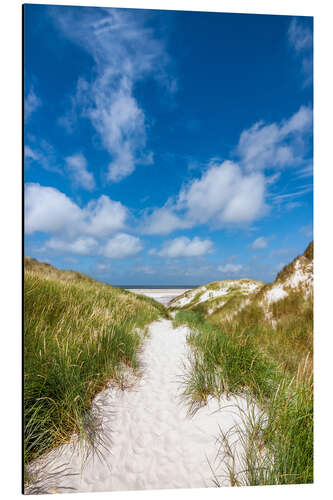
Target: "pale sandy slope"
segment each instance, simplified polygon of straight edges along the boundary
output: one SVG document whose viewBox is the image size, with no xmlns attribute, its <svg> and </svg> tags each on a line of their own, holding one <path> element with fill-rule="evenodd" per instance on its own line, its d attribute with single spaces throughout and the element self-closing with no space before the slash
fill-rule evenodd
<svg viewBox="0 0 333 500">
<path fill-rule="evenodd" d="M 104 459 L 91 455 L 82 470 L 82 459 L 77 448 L 70 444 L 63 446 L 35 464 L 35 468 L 43 466 L 38 485 L 42 487 L 42 491 L 54 492 L 65 491 L 101 491 L 203 487 L 214 486 L 211 466 L 217 474 L 225 474 L 226 465 L 219 465 L 216 456 L 218 448 L 216 438 L 219 434 L 219 426 L 226 433 L 236 422 L 240 422 L 240 411 L 237 404 L 246 410 L 246 400 L 239 398 L 224 399 L 222 403 L 223 409 L 219 409 L 219 404 L 213 398 L 192 417 L 187 415 L 187 408 L 180 398 L 181 381 L 184 371 L 183 362 L 186 356 L 186 335 L 188 331 L 186 327 L 174 328 L 169 320 L 161 320 L 151 324 L 149 337 L 142 353 L 143 375 L 131 390 L 121 391 L 111 387 L 99 394 L 94 403 L 95 411 L 98 409 L 102 418 L 102 438 L 108 450 L 100 448 Z M 63 478 L 61 472 L 65 470 L 69 476 Z M 229 484 L 229 480 L 225 479 L 224 484 Z"/>
</svg>

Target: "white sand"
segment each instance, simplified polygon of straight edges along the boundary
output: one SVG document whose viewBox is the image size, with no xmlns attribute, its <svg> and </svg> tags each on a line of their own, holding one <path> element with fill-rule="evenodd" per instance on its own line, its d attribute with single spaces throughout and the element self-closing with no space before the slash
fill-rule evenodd
<svg viewBox="0 0 333 500">
<path fill-rule="evenodd" d="M 189 304 L 193 299 L 198 292 L 199 289 L 197 288 L 195 289 L 194 289 L 189 293 L 185 296 L 178 299 L 173 304 L 173 306 L 178 307 L 183 307 Z M 201 287 L 201 289 L 206 289 L 205 287 Z"/>
<path fill-rule="evenodd" d="M 274 283 L 270 289 L 265 294 L 264 298 L 269 303 L 274 303 L 288 296 L 290 289 L 300 288 L 305 296 L 307 296 L 313 292 L 313 263 L 307 264 L 304 256 L 300 256 L 295 262 L 293 271 L 288 278 L 281 282 Z M 263 306 L 264 301 L 262 301 Z"/>
<path fill-rule="evenodd" d="M 226 295 L 230 293 L 230 289 L 237 287 L 239 291 L 246 295 L 250 294 L 257 290 L 261 286 L 257 283 L 248 282 L 244 282 L 237 280 L 228 283 L 228 285 L 216 290 L 214 289 L 209 289 L 202 294 L 199 299 L 199 302 L 203 302 L 217 298 Z M 219 308 L 220 306 L 223 304 L 219 304 Z"/>
<path fill-rule="evenodd" d="M 304 256 L 300 256 L 295 262 L 294 271 L 285 283 L 285 286 L 288 286 L 292 288 L 296 288 L 300 285 L 302 286 L 305 293 L 308 294 L 313 288 L 313 263 L 306 264 L 306 260 Z"/>
<path fill-rule="evenodd" d="M 237 287 L 237 289 L 245 295 L 249 295 L 256 291 L 262 286 L 261 283 L 239 280 L 234 280 L 232 281 L 222 282 L 218 285 L 220 288 L 215 289 L 209 288 L 207 290 L 207 286 L 203 286 L 193 289 L 194 290 L 185 297 L 181 297 L 174 302 L 173 306 L 181 308 L 191 303 L 194 298 L 198 293 L 202 293 L 199 298 L 198 303 L 205 302 L 229 294 L 231 290 Z M 209 314 L 214 313 L 215 308 L 211 308 Z M 217 307 L 221 307 L 222 303 L 218 303 Z"/>
<path fill-rule="evenodd" d="M 206 291 L 200 296 L 199 301 L 200 303 L 209 300 L 214 299 L 221 296 L 225 295 L 229 293 L 229 289 L 227 286 L 226 288 L 222 288 L 218 290 L 208 290 Z"/>
<path fill-rule="evenodd" d="M 218 475 L 226 473 L 226 462 L 219 466 L 216 456 L 218 448 L 216 438 L 219 434 L 219 426 L 225 432 L 230 431 L 235 423 L 241 423 L 241 414 L 240 407 L 247 411 L 247 401 L 243 398 L 231 397 L 220 402 L 224 408 L 220 409 L 217 400 L 213 398 L 192 417 L 187 415 L 187 408 L 180 397 L 181 383 L 187 351 L 186 336 L 189 330 L 185 327 L 174 328 L 169 320 L 161 320 L 150 324 L 150 336 L 141 355 L 143 366 L 143 375 L 131 390 L 121 391 L 110 386 L 95 398 L 93 408 L 94 413 L 99 412 L 102 424 L 101 437 L 106 448 L 98 447 L 104 459 L 96 455 L 90 455 L 83 469 L 79 448 L 71 444 L 64 445 L 33 464 L 32 470 L 39 471 L 39 483 L 34 484 L 44 492 L 75 492 L 203 487 L 214 486 L 212 468 Z M 229 486 L 229 479 L 220 477 L 220 482 Z M 66 471 L 69 476 L 63 478 L 61 471 Z M 240 451 L 240 444 L 235 443 L 236 448 Z M 236 471 L 242 466 L 236 463 Z"/>
<path fill-rule="evenodd" d="M 189 289 L 183 288 L 185 289 L 129 289 L 127 290 L 136 294 L 146 295 L 146 296 L 150 297 L 166 306 L 167 306 L 170 301 L 174 298 L 184 293 Z"/>
<path fill-rule="evenodd" d="M 266 292 L 266 299 L 269 303 L 273 303 L 278 301 L 282 299 L 288 295 L 288 293 L 286 292 L 281 284 L 276 284 L 278 285 L 273 286 L 270 290 Z"/>
</svg>

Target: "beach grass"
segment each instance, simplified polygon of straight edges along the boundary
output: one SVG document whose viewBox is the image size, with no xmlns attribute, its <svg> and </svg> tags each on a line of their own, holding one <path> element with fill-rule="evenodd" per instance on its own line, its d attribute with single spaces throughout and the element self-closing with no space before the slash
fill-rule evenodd
<svg viewBox="0 0 333 500">
<path fill-rule="evenodd" d="M 276 361 L 282 370 L 290 375 L 296 375 L 299 365 L 308 359 L 307 367 L 310 374 L 313 368 L 313 295 L 305 296 L 301 291 L 296 289 L 289 292 L 287 296 L 269 305 L 266 312 L 260 304 L 260 299 L 257 298 L 246 305 L 228 319 L 229 310 L 219 311 L 206 318 L 209 323 L 228 332 L 241 331 L 246 333 L 263 353 Z"/>
<path fill-rule="evenodd" d="M 254 396 L 270 397 L 276 383 L 277 371 L 277 366 L 275 362 L 263 353 L 258 350 L 250 335 L 245 331 L 238 333 L 236 329 L 224 334 L 217 326 L 211 324 L 197 312 L 182 311 L 177 313 L 174 322 L 175 327 L 186 323 L 190 328 L 191 332 L 187 338 L 187 342 L 192 348 L 190 356 L 191 369 L 187 377 L 184 394 L 193 408 L 200 403 L 200 399 L 204 402 L 209 394 L 219 397 L 223 394 L 240 394 L 249 389 Z"/>
<path fill-rule="evenodd" d="M 230 467 L 230 481 L 232 485 L 296 484 L 313 482 L 313 297 L 295 289 L 289 291 L 288 296 L 263 307 L 261 291 L 244 304 L 236 293 L 224 307 L 207 316 L 207 308 L 184 309 L 177 312 L 173 322 L 174 326 L 188 325 L 189 362 L 183 378 L 183 394 L 192 413 L 206 403 L 209 396 L 219 397 L 230 394 L 245 396 L 252 402 L 252 411 L 243 414 L 242 426 L 234 429 L 244 443 L 241 473 Z M 74 271 L 61 271 L 49 265 L 25 259 L 25 393 L 25 464 L 53 448 L 70 440 L 73 435 L 90 440 L 93 446 L 97 423 L 90 416 L 91 403 L 95 395 L 106 387 L 110 380 L 122 388 L 128 385 L 128 371 L 138 373 L 139 367 L 138 354 L 149 323 L 161 316 L 168 317 L 166 308 L 152 299 L 101 283 Z M 221 460 L 227 449 L 230 458 L 233 452 L 229 442 L 231 435 L 219 435 Z M 214 471 L 215 485 L 220 486 L 218 471 Z M 255 411 L 255 404 L 262 410 L 258 417 Z M 287 266 L 283 274 L 291 272 Z"/>
<path fill-rule="evenodd" d="M 49 265 L 26 259 L 24 278 L 24 459 L 25 465 L 55 447 L 69 441 L 74 434 L 80 439 L 86 438 L 93 443 L 95 421 L 90 417 L 91 403 L 96 394 L 105 388 L 110 380 L 122 388 L 126 387 L 128 371 L 137 373 L 139 368 L 138 355 L 148 324 L 162 316 L 167 317 L 166 308 L 154 301 L 108 285 L 99 283 L 84 275 L 71 271 L 61 271 Z"/>
<path fill-rule="evenodd" d="M 240 435 L 245 444 L 246 452 L 242 458 L 244 473 L 237 479 L 234 469 L 229 471 L 231 484 L 247 485 L 272 484 L 300 484 L 313 482 L 313 369 L 312 354 L 313 324 L 313 297 L 302 297 L 296 292 L 272 305 L 270 310 L 273 320 L 268 321 L 258 303 L 250 303 L 229 320 L 221 314 L 205 317 L 198 312 L 178 311 L 174 321 L 175 325 L 187 324 L 191 331 L 187 339 L 192 349 L 189 356 L 189 368 L 184 379 L 184 397 L 188 400 L 191 411 L 196 411 L 212 395 L 219 398 L 223 393 L 250 395 L 266 416 L 256 421 L 252 418 L 253 414 L 244 415 L 243 430 L 235 428 L 235 432 Z M 220 435 L 221 451 L 226 449 L 230 436 Z M 218 472 L 214 481 L 219 485 Z"/>
</svg>

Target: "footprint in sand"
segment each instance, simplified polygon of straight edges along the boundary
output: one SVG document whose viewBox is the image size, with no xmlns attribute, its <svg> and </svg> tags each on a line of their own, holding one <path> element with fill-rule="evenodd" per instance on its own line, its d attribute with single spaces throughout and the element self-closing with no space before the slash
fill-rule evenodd
<svg viewBox="0 0 333 500">
<path fill-rule="evenodd" d="M 185 327 L 173 328 L 171 321 L 161 320 L 150 324 L 149 335 L 141 356 L 144 369 L 144 380 L 140 380 L 131 390 L 120 392 L 111 387 L 107 388 L 103 396 L 108 403 L 104 405 L 98 397 L 101 417 L 111 421 L 104 429 L 103 442 L 112 442 L 111 453 L 106 454 L 103 461 L 90 457 L 86 465 L 82 470 L 82 459 L 75 453 L 70 462 L 70 474 L 80 474 L 73 477 L 72 484 L 70 477 L 66 477 L 66 486 L 73 486 L 78 492 L 93 491 L 127 490 L 184 487 L 182 488 L 213 486 L 212 473 L 209 463 L 213 464 L 217 453 L 217 445 L 213 437 L 219 436 L 220 428 L 226 433 L 233 424 L 233 420 L 225 417 L 224 410 L 219 411 L 219 405 L 213 398 L 191 418 L 187 414 L 187 409 L 179 397 L 182 371 L 182 363 L 187 351 L 186 336 L 189 330 Z M 63 465 L 68 462 L 69 450 L 66 444 L 61 451 L 51 462 L 51 468 Z M 63 478 L 53 480 L 53 488 L 61 490 Z M 241 403 L 244 409 L 244 400 L 230 398 L 228 405 Z M 240 410 L 235 407 L 234 411 L 240 416 Z"/>
</svg>

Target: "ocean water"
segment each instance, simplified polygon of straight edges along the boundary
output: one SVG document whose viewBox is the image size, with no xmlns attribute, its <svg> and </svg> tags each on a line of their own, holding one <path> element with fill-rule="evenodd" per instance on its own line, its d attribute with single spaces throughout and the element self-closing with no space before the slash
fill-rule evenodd
<svg viewBox="0 0 333 500">
<path fill-rule="evenodd" d="M 157 301 L 166 306 L 167 306 L 172 299 L 183 294 L 187 290 L 195 288 L 194 286 L 189 287 L 183 286 L 175 286 L 170 285 L 170 286 L 130 286 L 123 287 L 126 289 L 136 294 L 145 295 Z"/>
</svg>

